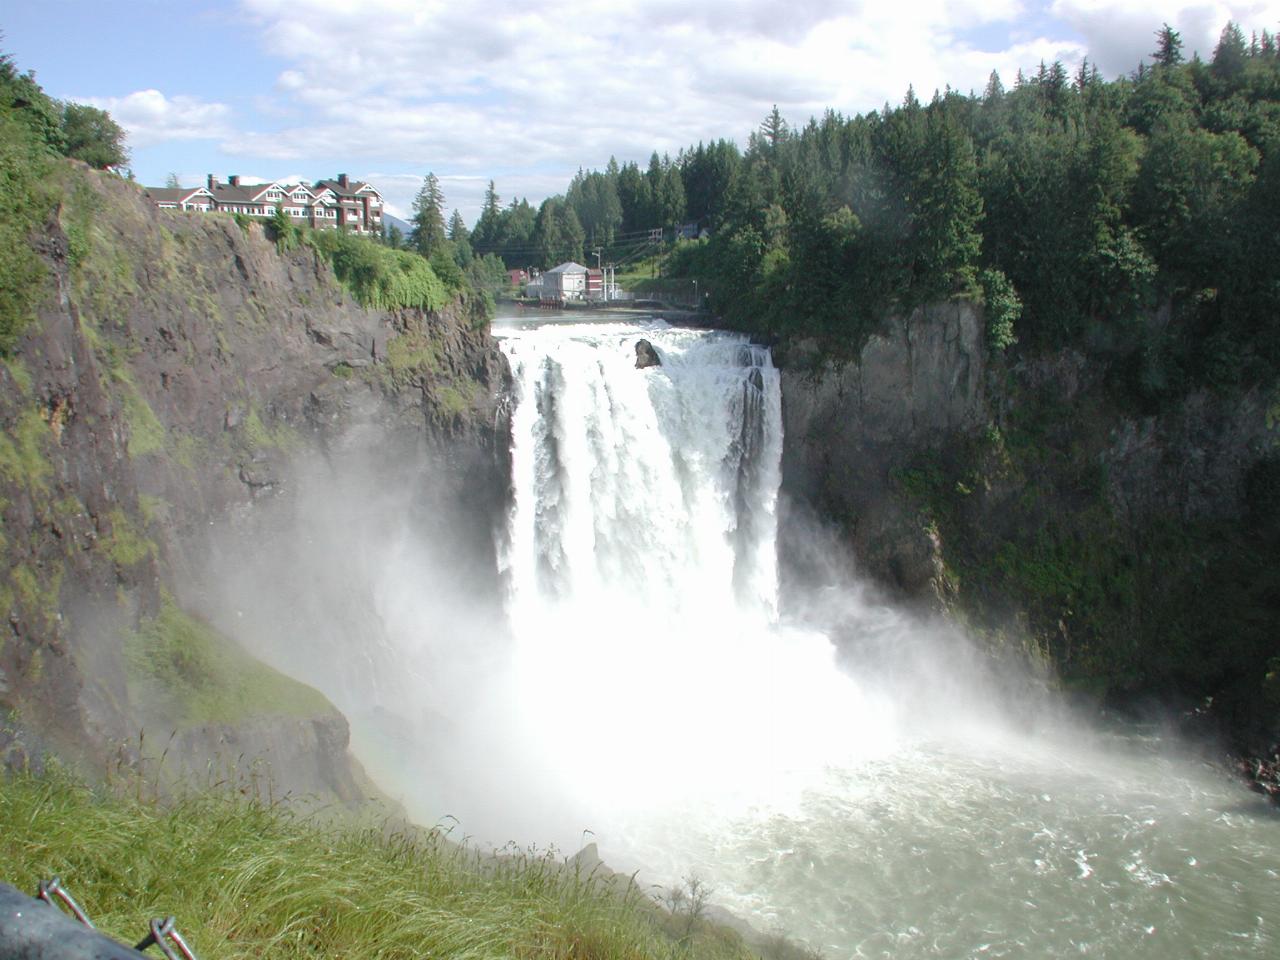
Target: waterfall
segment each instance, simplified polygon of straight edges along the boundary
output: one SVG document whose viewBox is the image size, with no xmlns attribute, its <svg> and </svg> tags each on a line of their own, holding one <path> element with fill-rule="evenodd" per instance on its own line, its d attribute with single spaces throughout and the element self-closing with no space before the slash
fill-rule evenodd
<svg viewBox="0 0 1280 960">
<path fill-rule="evenodd" d="M 546 602 L 642 604 L 650 611 L 694 613 L 739 608 L 771 620 L 777 611 L 776 508 L 782 435 L 779 377 L 767 349 L 748 344 L 741 336 L 630 325 L 555 325 L 502 339 L 516 382 L 513 445 L 514 497 L 504 564 L 517 617 Z M 662 365 L 637 370 L 635 346 L 642 336 L 653 342 Z"/>
<path fill-rule="evenodd" d="M 627 807 L 641 815 L 752 804 L 796 785 L 796 771 L 816 771 L 871 744 L 882 746 L 888 711 L 835 667 L 833 647 L 822 632 L 778 624 L 777 515 L 782 437 L 780 378 L 768 350 L 731 333 L 674 329 L 662 323 L 556 323 L 497 330 L 516 382 L 512 430 L 513 497 L 502 564 L 509 587 L 508 613 L 514 638 L 508 685 L 498 697 L 514 714 L 522 759 L 539 772 L 532 778 L 580 804 L 581 826 L 619 831 Z M 636 369 L 636 344 L 643 337 L 655 348 L 662 365 Z"/>
</svg>

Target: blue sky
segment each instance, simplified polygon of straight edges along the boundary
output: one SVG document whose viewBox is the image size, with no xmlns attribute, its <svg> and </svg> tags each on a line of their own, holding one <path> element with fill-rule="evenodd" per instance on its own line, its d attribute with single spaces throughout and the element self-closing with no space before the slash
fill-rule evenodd
<svg viewBox="0 0 1280 960">
<path fill-rule="evenodd" d="M 1130 0 L 853 0 L 487 0 L 117 0 L 6 0 L 0 12 L 1 47 L 55 96 L 105 106 L 129 132 L 135 175 L 146 184 L 161 184 L 171 171 L 191 185 L 211 174 L 313 180 L 343 172 L 376 183 L 394 212 L 407 216 L 413 196 L 428 170 L 440 177 L 447 201 L 473 223 L 490 177 L 504 200 L 524 195 L 533 203 L 564 189 L 577 167 L 603 167 L 611 155 L 627 162 L 721 136 L 743 141 L 775 102 L 788 120 L 799 123 L 829 107 L 851 114 L 900 100 L 910 83 L 923 98 L 942 86 L 980 90 L 994 68 L 1010 86 L 1018 68 L 1033 70 L 1042 59 L 1075 65 L 1086 55 L 1109 77 L 1128 72 L 1154 47 L 1153 32 L 1167 21 L 1207 58 L 1228 18 L 1251 30 L 1280 28 L 1280 0 L 1229 2 Z"/>
</svg>

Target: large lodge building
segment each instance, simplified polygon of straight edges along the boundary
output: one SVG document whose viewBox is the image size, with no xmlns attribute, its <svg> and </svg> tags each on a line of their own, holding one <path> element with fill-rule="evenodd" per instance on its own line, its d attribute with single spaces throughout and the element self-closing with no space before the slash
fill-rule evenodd
<svg viewBox="0 0 1280 960">
<path fill-rule="evenodd" d="M 248 185 L 242 184 L 239 176 L 230 176 L 226 184 L 209 174 L 205 185 L 194 188 L 145 188 L 147 196 L 161 208 L 190 211 L 237 213 L 253 217 L 270 218 L 279 204 L 295 223 L 318 228 L 343 228 L 362 233 L 381 233 L 383 198 L 371 184 L 351 181 L 346 174 L 340 174 L 336 180 L 321 180 L 312 185 L 276 182 Z"/>
</svg>

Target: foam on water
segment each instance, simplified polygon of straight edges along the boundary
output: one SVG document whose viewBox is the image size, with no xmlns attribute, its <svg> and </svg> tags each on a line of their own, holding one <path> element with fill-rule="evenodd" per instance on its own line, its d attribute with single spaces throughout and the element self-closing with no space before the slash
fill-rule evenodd
<svg viewBox="0 0 1280 960">
<path fill-rule="evenodd" d="M 591 830 L 609 862 L 666 883 L 695 872 L 716 887 L 717 897 L 768 926 L 779 925 L 836 956 L 1261 955 L 1276 946 L 1280 881 L 1276 820 L 1216 771 L 1195 767 L 1146 742 L 1065 731 L 1032 733 L 1048 705 L 1006 711 L 982 670 L 968 670 L 964 645 L 866 597 L 852 582 L 814 592 L 813 612 L 780 622 L 777 563 L 779 466 L 782 442 L 780 380 L 767 351 L 729 334 L 672 329 L 661 323 L 552 323 L 497 328 L 517 382 L 513 423 L 513 504 L 503 553 L 513 637 L 506 668 L 493 670 L 483 708 L 499 745 L 520 755 L 521 798 L 536 782 L 554 813 L 540 825 L 568 845 L 564 823 Z M 828 632 L 837 624 L 842 636 L 876 652 L 877 664 L 839 666 Z M 635 369 L 635 344 L 642 336 L 656 346 L 663 366 Z"/>
</svg>

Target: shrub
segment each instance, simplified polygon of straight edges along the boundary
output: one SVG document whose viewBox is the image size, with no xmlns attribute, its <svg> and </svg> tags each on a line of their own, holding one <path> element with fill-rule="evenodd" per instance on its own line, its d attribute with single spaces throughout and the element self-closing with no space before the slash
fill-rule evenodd
<svg viewBox="0 0 1280 960">
<path fill-rule="evenodd" d="M 414 307 L 426 310 L 439 310 L 449 301 L 448 291 L 426 259 L 415 253 L 388 248 L 371 239 L 340 231 L 311 231 L 306 236 L 306 242 L 331 264 L 338 279 L 362 305 L 380 309 Z"/>
</svg>

